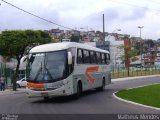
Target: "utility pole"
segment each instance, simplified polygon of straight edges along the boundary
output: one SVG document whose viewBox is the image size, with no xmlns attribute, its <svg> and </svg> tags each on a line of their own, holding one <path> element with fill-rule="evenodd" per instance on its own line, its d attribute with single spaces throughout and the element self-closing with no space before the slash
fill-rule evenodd
<svg viewBox="0 0 160 120">
<path fill-rule="evenodd" d="M 104 13 L 103 16 L 103 41 L 105 41 L 105 22 Z"/>
</svg>

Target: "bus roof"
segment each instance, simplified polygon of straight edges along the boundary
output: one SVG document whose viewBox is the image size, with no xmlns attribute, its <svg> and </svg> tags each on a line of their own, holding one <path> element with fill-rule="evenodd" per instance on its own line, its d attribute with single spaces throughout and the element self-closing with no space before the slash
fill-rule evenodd
<svg viewBox="0 0 160 120">
<path fill-rule="evenodd" d="M 69 42 L 62 42 L 60 43 L 53 43 L 40 45 L 35 47 L 30 50 L 30 53 L 37 53 L 46 52 L 57 51 L 67 49 L 72 47 L 81 48 L 89 50 L 102 52 L 106 53 L 110 53 L 108 51 L 104 50 L 94 47 L 81 43 Z"/>
</svg>

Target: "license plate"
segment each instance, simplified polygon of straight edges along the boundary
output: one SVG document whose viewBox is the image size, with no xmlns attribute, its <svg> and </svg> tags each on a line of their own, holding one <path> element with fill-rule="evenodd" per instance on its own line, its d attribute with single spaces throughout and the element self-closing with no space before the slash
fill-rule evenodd
<svg viewBox="0 0 160 120">
<path fill-rule="evenodd" d="M 44 97 L 48 97 L 48 93 L 42 93 L 40 94 Z"/>
</svg>

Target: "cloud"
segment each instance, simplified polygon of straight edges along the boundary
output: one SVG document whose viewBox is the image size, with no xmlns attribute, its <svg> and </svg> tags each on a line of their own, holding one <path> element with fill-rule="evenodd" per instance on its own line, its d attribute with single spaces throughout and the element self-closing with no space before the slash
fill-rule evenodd
<svg viewBox="0 0 160 120">
<path fill-rule="evenodd" d="M 40 17 L 53 22 L 59 24 L 60 24 L 60 19 L 59 14 L 56 10 L 42 9 L 35 15 L 41 16 Z M 30 16 L 32 17 L 32 22 L 33 20 L 34 24 L 37 24 L 41 26 L 55 26 L 53 24 L 38 18 Z"/>
<path fill-rule="evenodd" d="M 108 8 L 104 9 L 104 11 L 99 12 L 92 14 L 89 15 L 85 17 L 81 18 L 80 23 L 81 26 L 86 27 L 86 26 L 90 26 L 90 28 L 97 29 L 101 29 L 102 27 L 102 17 L 104 13 L 105 18 L 105 22 L 106 24 L 110 23 L 110 24 L 117 20 L 119 17 L 118 11 L 117 9 L 113 7 L 114 8 Z"/>
<path fill-rule="evenodd" d="M 119 17 L 118 9 L 114 7 L 114 8 L 105 9 L 104 13 L 107 20 L 108 21 L 112 22 L 113 21 L 117 20 Z"/>
<path fill-rule="evenodd" d="M 3 5 L 0 8 L 0 26 L 0 30 L 11 29 L 45 29 L 49 28 L 58 27 L 54 25 L 45 21 L 28 14 L 24 12 L 14 8 L 5 4 L 1 4 Z M 46 19 L 54 22 L 58 24 L 60 23 L 59 13 L 54 9 L 52 7 L 48 7 L 50 8 L 36 6 L 32 8 L 28 7 L 26 9 L 24 5 L 22 8 L 25 10 L 35 14 L 36 15 Z"/>
<path fill-rule="evenodd" d="M 128 21 L 132 21 L 144 18 L 146 15 L 148 11 L 147 7 L 146 9 L 140 8 L 135 8 L 133 9 L 127 10 L 123 9 L 122 12 L 121 10 L 119 14 L 121 14 L 121 21 L 125 22 Z"/>
<path fill-rule="evenodd" d="M 111 22 L 115 20 L 117 20 L 115 19 L 119 17 L 118 10 L 117 10 L 114 8 L 109 8 L 107 9 L 106 9 L 102 12 L 101 12 L 87 16 L 86 19 L 88 19 L 90 21 L 96 22 L 102 20 L 102 15 L 104 14 L 107 21 Z"/>
</svg>

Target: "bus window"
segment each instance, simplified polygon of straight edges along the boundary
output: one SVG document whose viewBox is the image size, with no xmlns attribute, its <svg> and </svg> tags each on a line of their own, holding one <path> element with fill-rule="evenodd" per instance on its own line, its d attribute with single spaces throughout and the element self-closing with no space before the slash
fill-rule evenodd
<svg viewBox="0 0 160 120">
<path fill-rule="evenodd" d="M 106 63 L 109 64 L 110 60 L 110 55 L 108 54 L 106 54 Z"/>
<path fill-rule="evenodd" d="M 96 63 L 96 56 L 95 52 L 91 51 L 90 54 L 91 59 L 91 63 Z"/>
<path fill-rule="evenodd" d="M 74 66 L 75 57 L 76 53 L 76 48 L 73 47 L 68 50 L 72 53 L 72 60 Z"/>
<path fill-rule="evenodd" d="M 78 49 L 77 54 L 78 52 L 77 57 L 77 63 L 79 64 L 83 64 L 83 59 L 82 50 L 80 49 Z"/>
<path fill-rule="evenodd" d="M 90 63 L 90 58 L 89 51 L 85 50 L 83 51 L 84 59 L 84 63 Z"/>
<path fill-rule="evenodd" d="M 105 55 L 106 54 L 102 53 L 102 64 L 105 64 L 106 63 L 105 59 Z"/>
<path fill-rule="evenodd" d="M 107 64 L 107 54 L 104 54 L 105 60 L 105 64 Z"/>
<path fill-rule="evenodd" d="M 97 57 L 97 63 L 100 64 L 101 64 L 101 53 L 98 52 L 96 53 Z"/>
</svg>

